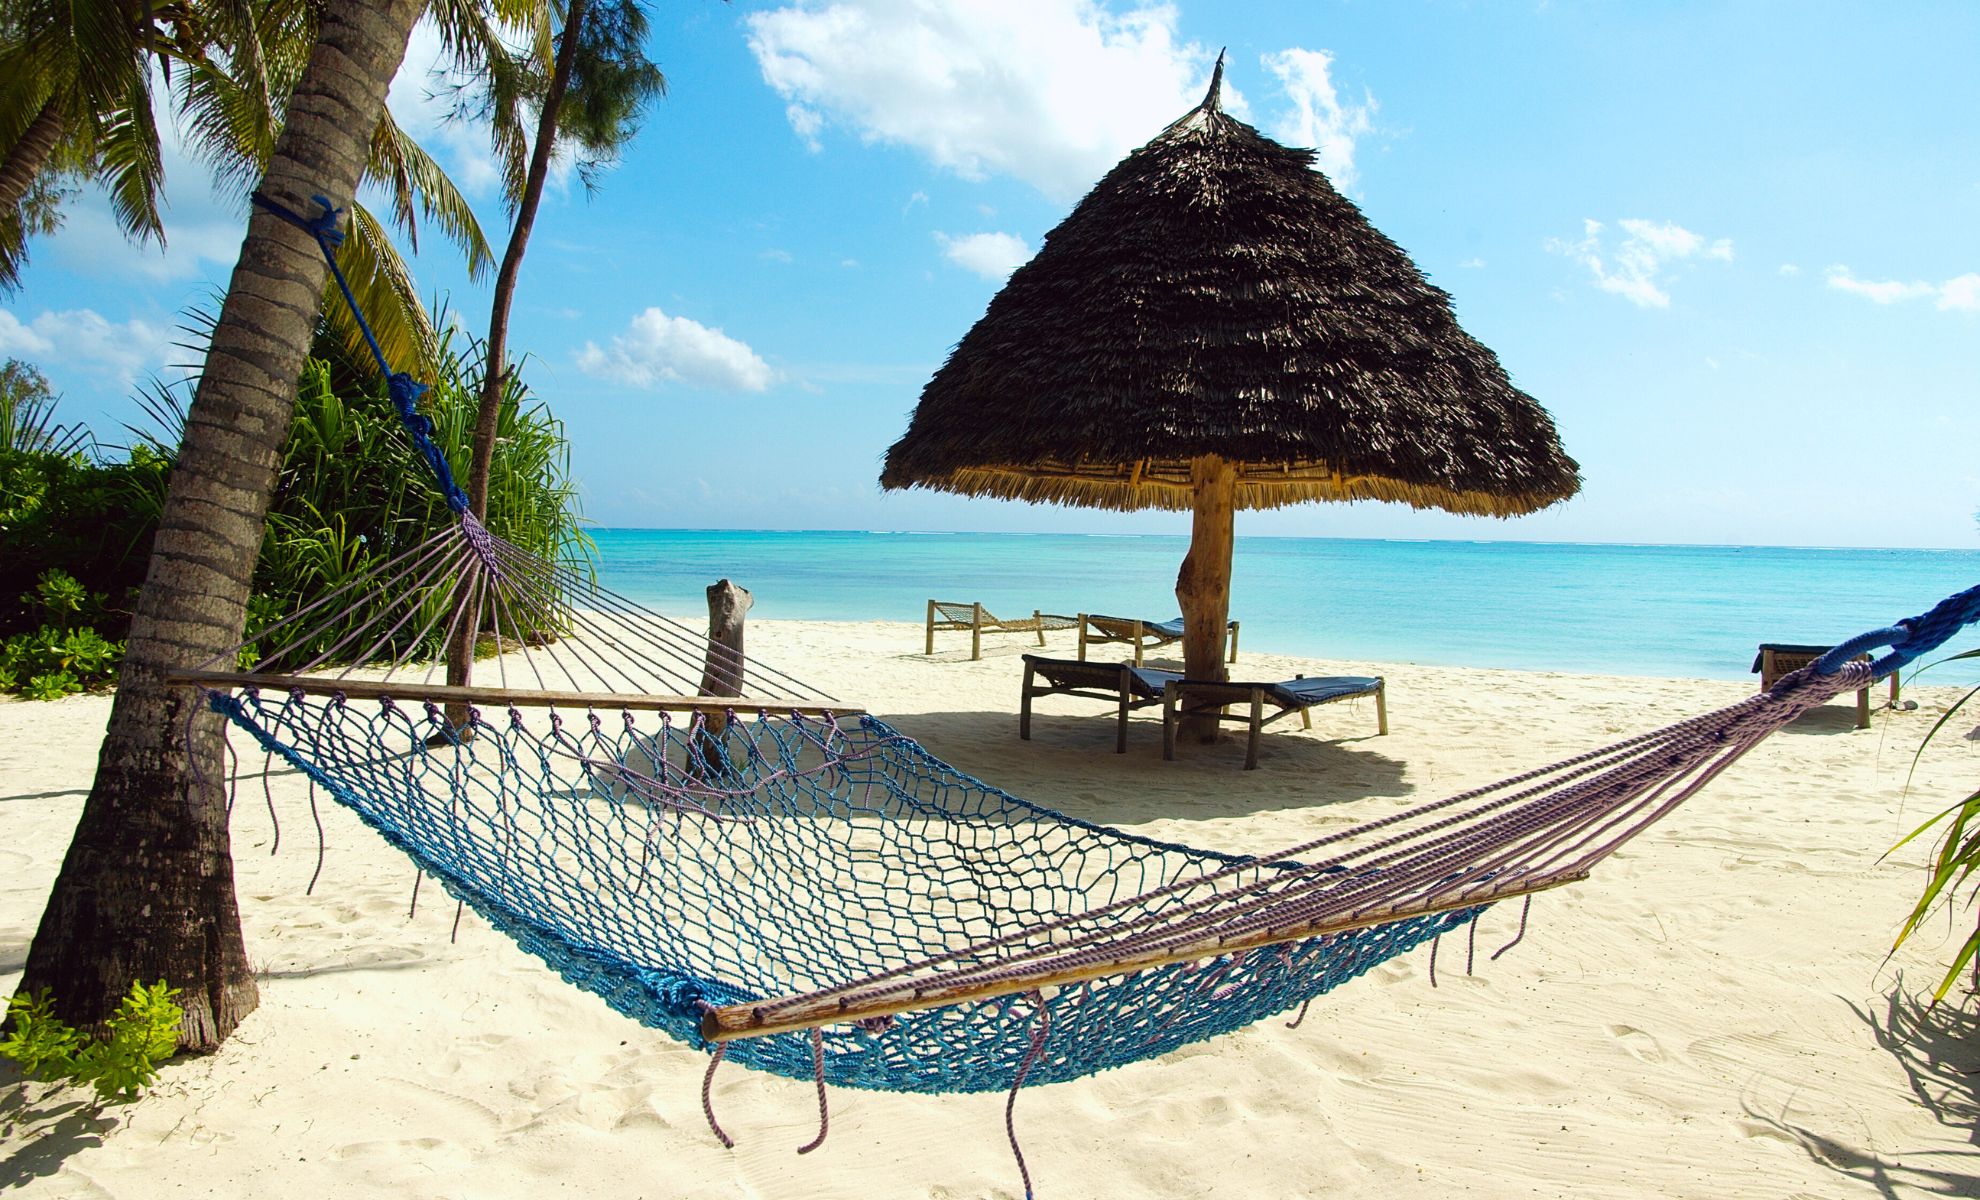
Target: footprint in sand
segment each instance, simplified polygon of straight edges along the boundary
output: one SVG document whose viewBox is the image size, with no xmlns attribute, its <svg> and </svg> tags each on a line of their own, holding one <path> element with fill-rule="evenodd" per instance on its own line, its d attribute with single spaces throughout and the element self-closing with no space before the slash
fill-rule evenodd
<svg viewBox="0 0 1980 1200">
<path fill-rule="evenodd" d="M 460 1157 L 464 1158 L 457 1148 L 439 1138 L 423 1137 L 410 1139 L 383 1139 L 349 1143 L 336 1148 L 334 1154 L 340 1161 L 399 1160 L 411 1153 L 423 1159 L 434 1151 L 447 1147 Z"/>
<path fill-rule="evenodd" d="M 1625 1051 L 1638 1060 L 1648 1063 L 1660 1063 L 1666 1061 L 1667 1056 L 1658 1042 L 1653 1036 L 1639 1029 L 1625 1025 L 1612 1025 L 1608 1027 L 1609 1034 L 1620 1043 Z"/>
</svg>

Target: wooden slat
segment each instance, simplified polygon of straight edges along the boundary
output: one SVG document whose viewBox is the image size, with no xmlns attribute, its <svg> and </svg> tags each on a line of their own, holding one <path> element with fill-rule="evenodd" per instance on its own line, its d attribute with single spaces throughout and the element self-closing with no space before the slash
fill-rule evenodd
<svg viewBox="0 0 1980 1200">
<path fill-rule="evenodd" d="M 763 711 L 810 716 L 848 716 L 864 714 L 864 708 L 767 698 L 741 697 L 734 698 L 527 690 L 474 686 L 425 685 L 404 681 L 184 670 L 166 673 L 166 682 L 220 689 L 253 687 L 271 691 L 299 690 L 317 694 L 341 693 L 350 698 L 390 698 L 394 700 L 448 702 L 495 707 L 564 707 L 638 711 L 747 712 Z"/>
<path fill-rule="evenodd" d="M 719 1007 L 703 1014 L 700 1035 L 711 1043 L 771 1035 L 992 998 L 1047 987 L 1060 986 L 1381 925 L 1400 920 L 1454 911 L 1548 890 L 1586 879 L 1586 871 L 1534 884 L 1515 885 L 1440 904 L 1258 932 L 1228 939 L 1210 938 L 1159 951 L 1127 955 L 1079 968 L 1041 971 L 1038 975 L 989 983 L 942 984 L 940 975 L 891 983 L 885 995 L 847 1004 L 841 997 L 862 989 L 857 984 L 771 1014 L 764 1010 L 798 998 L 788 997 Z"/>
</svg>

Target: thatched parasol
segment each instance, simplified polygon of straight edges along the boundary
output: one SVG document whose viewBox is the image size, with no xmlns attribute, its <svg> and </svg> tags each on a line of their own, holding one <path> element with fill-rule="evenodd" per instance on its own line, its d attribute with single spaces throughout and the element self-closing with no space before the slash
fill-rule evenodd
<svg viewBox="0 0 1980 1200">
<path fill-rule="evenodd" d="M 1225 678 L 1218 650 L 1227 615 L 1233 511 L 1317 500 L 1388 500 L 1470 514 L 1521 515 L 1575 494 L 1581 481 L 1544 408 L 1512 385 L 1494 354 L 1458 327 L 1448 299 L 1313 166 L 1314 153 L 1280 146 L 1220 110 L 1221 56 L 1203 103 L 1112 169 L 1009 280 L 924 390 L 907 432 L 887 453 L 881 484 L 1116 509 L 1194 509 L 1193 543 L 1176 585 L 1186 618 L 1185 665 L 1190 678 Z"/>
</svg>

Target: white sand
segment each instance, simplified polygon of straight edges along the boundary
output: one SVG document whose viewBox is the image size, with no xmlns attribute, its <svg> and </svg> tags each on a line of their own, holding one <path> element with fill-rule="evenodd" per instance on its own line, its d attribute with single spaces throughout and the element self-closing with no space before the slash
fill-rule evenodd
<svg viewBox="0 0 1980 1200">
<path fill-rule="evenodd" d="M 1918 688 L 1916 712 L 1880 713 L 1866 732 L 1840 702 L 1784 731 L 1582 884 L 1537 900 L 1527 941 L 1496 963 L 1482 960 L 1513 933 L 1515 906 L 1486 915 L 1477 976 L 1464 976 L 1462 944 L 1444 946 L 1434 991 L 1420 951 L 1320 999 L 1300 1030 L 1273 1021 L 1151 1062 L 1022 1095 L 1016 1119 L 1041 1197 L 1546 1196 L 1800 1197 L 1980 1195 L 1973 1006 L 1919 1016 L 1957 936 L 1942 919 L 1888 964 L 1883 955 L 1918 889 L 1921 849 L 1878 861 L 1902 832 L 1975 785 L 1980 750 L 1959 719 L 1927 750 L 1907 799 L 1902 792 L 1914 748 L 1957 691 Z M 408 920 L 411 866 L 340 811 L 326 811 L 328 860 L 314 897 L 304 895 L 317 853 L 307 809 L 282 790 L 280 852 L 256 787 L 245 792 L 235 814 L 236 860 L 250 954 L 261 970 L 261 1006 L 215 1056 L 172 1063 L 142 1103 L 92 1112 L 78 1096 L 0 1074 L 0 1178 L 36 1196 L 961 1197 L 1018 1195 L 999 1095 L 932 1098 L 835 1090 L 826 1147 L 799 1159 L 817 1121 L 811 1087 L 730 1067 L 717 1078 L 717 1106 L 740 1147 L 724 1151 L 703 1126 L 698 1091 L 705 1059 L 565 985 L 470 914 L 450 944 L 454 906 L 433 886 Z M 1739 699 L 1749 684 L 1299 661 L 1247 653 L 1243 677 L 1378 671 L 1389 677 L 1392 736 L 1377 739 L 1367 702 L 1318 709 L 1311 733 L 1284 722 L 1266 737 L 1260 770 L 1244 773 L 1235 741 L 1164 764 L 1151 709 L 1136 715 L 1127 756 L 1113 755 L 1111 718 L 1095 702 L 1045 702 L 1028 745 L 1015 736 L 1021 638 L 1001 638 L 978 664 L 953 648 L 923 659 L 920 628 L 902 624 L 753 623 L 750 651 L 893 721 L 964 771 L 1079 816 L 1193 844 L 1257 851 L 1305 838 L 1319 825 L 1436 798 Z M 87 696 L 52 704 L 0 703 L 0 994 L 10 993 L 90 778 L 107 699 Z"/>
</svg>

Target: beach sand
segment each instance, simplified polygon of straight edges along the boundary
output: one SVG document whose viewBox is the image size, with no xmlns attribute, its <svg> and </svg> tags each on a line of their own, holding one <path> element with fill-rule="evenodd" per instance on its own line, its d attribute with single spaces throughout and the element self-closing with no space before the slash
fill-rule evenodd
<svg viewBox="0 0 1980 1200">
<path fill-rule="evenodd" d="M 1904 832 L 1975 786 L 1980 752 L 1963 715 L 1928 747 L 1905 794 L 1914 750 L 1959 690 L 1917 687 L 1915 711 L 1881 712 L 1864 732 L 1840 701 L 1784 730 L 1579 885 L 1538 898 L 1524 942 L 1496 962 L 1486 957 L 1515 934 L 1517 905 L 1485 915 L 1475 975 L 1466 975 L 1463 943 L 1443 947 L 1434 989 L 1421 950 L 1319 999 L 1298 1030 L 1277 1019 L 1154 1061 L 1021 1095 L 1015 1122 L 1041 1197 L 1806 1197 L 1980 1195 L 1975 1069 L 1980 1053 L 1970 998 L 1928 1014 L 1922 1004 L 1963 932 L 1938 919 L 1888 962 L 1890 939 L 1919 892 L 1924 845 L 1879 858 Z M 261 971 L 261 1005 L 216 1055 L 172 1062 L 142 1102 L 93 1111 L 80 1094 L 0 1078 L 0 1182 L 35 1196 L 634 1197 L 1013 1197 L 1022 1191 L 1003 1129 L 1003 1096 L 922 1097 L 833 1090 L 828 1142 L 799 1158 L 818 1121 L 811 1086 L 730 1067 L 716 1077 L 715 1103 L 738 1148 L 721 1148 L 699 1111 L 703 1055 L 616 1015 L 467 914 L 450 942 L 456 906 L 434 885 L 408 917 L 414 870 L 346 813 L 324 805 L 324 871 L 313 896 L 317 833 L 291 780 L 274 791 L 281 846 L 257 782 L 243 789 L 234 817 L 236 867 L 250 955 Z M 974 663 L 962 638 L 923 658 L 919 625 L 757 621 L 750 652 L 882 716 L 964 771 L 1073 815 L 1165 839 L 1245 852 L 1277 848 L 1345 818 L 1372 819 L 1744 698 L 1752 684 L 1299 660 L 1247 652 L 1241 677 L 1380 672 L 1389 679 L 1390 737 L 1375 737 L 1372 703 L 1338 703 L 1266 733 L 1259 771 L 1243 772 L 1236 739 L 1164 764 L 1152 709 L 1136 715 L 1126 756 L 1113 755 L 1113 717 L 1099 702 L 1045 700 L 1028 744 L 1015 736 L 1022 638 L 1000 638 Z M 92 773 L 107 697 L 0 704 L 0 993 L 10 994 Z"/>
</svg>

